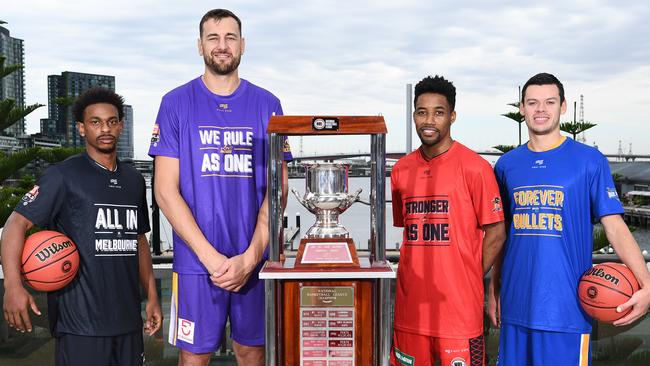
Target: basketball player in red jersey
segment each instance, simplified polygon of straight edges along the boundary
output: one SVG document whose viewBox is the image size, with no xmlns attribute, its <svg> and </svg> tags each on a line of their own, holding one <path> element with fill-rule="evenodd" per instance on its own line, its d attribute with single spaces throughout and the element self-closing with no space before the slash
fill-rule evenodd
<svg viewBox="0 0 650 366">
<path fill-rule="evenodd" d="M 415 110 L 413 116 L 417 132 L 422 142 L 420 148 L 400 159 L 393 168 L 391 175 L 394 225 L 405 229 L 398 273 L 395 305 L 394 342 L 391 357 L 391 365 L 432 365 L 439 359 L 442 365 L 465 365 L 472 366 L 485 364 L 483 330 L 483 276 L 491 267 L 505 240 L 502 205 L 498 187 L 490 164 L 474 152 L 451 138 L 450 129 L 456 118 L 455 105 L 455 86 L 441 76 L 423 78 L 415 87 Z"/>
</svg>

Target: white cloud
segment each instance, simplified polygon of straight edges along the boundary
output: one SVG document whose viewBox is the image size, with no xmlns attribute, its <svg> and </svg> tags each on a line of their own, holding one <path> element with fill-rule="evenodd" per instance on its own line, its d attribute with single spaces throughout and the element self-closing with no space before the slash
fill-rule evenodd
<svg viewBox="0 0 650 366">
<path fill-rule="evenodd" d="M 650 147 L 641 136 L 649 136 L 650 39 L 649 4 L 630 1 L 552 1 L 530 7 L 518 1 L 483 2 L 423 1 L 321 1 L 299 2 L 224 1 L 216 4 L 202 2 L 116 1 L 57 2 L 25 0 L 18 5 L 3 6 L 3 18 L 14 36 L 25 40 L 27 103 L 47 103 L 47 75 L 70 71 L 116 75 L 117 90 L 134 106 L 136 156 L 145 159 L 150 132 L 162 94 L 200 74 L 204 68 L 195 48 L 199 19 L 210 5 L 230 8 L 241 17 L 247 45 L 239 75 L 279 95 L 287 114 L 382 114 L 388 122 L 388 150 L 401 150 L 405 144 L 405 83 L 415 83 L 427 74 L 442 74 L 458 87 L 458 120 L 451 134 L 474 149 L 486 149 L 497 144 L 517 143 L 517 125 L 500 116 L 517 96 L 517 87 L 538 71 L 553 72 L 564 82 L 569 103 L 585 94 L 585 117 L 599 125 L 586 134 L 606 152 L 616 152 L 619 139 L 638 153 L 650 153 Z M 304 148 L 355 151 L 369 147 L 364 139 L 359 143 L 303 144 Z M 31 132 L 37 130 L 39 119 L 47 116 L 45 107 L 27 117 Z"/>
</svg>

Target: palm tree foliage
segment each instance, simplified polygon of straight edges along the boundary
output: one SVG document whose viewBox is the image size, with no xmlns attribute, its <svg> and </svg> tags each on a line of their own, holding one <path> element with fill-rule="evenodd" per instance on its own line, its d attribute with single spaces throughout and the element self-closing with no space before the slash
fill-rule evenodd
<svg viewBox="0 0 650 366">
<path fill-rule="evenodd" d="M 497 146 L 493 146 L 493 148 L 500 151 L 505 154 L 506 153 L 516 148 L 516 146 L 512 145 L 495 145 Z"/>
<path fill-rule="evenodd" d="M 5 184 L 9 178 L 18 176 L 18 172 L 29 163 L 39 159 L 49 163 L 60 161 L 83 150 L 82 148 L 48 148 L 30 147 L 8 154 L 4 152 L 0 153 L 0 227 L 4 226 L 6 220 L 22 197 L 34 184 L 35 178 L 30 175 L 23 175 L 9 185 Z M 38 103 L 24 107 L 17 106 L 14 99 L 1 99 L 0 104 L 0 132 L 16 123 L 35 110 L 44 105 Z M 22 69 L 23 65 L 5 65 L 5 57 L 0 55 L 0 79 L 5 77 L 18 70 Z M 0 20 L 0 24 L 5 23 Z"/>
<path fill-rule="evenodd" d="M 564 122 L 560 124 L 560 130 L 561 130 L 572 135 L 575 141 L 577 135 L 595 126 L 595 124 L 588 122 L 579 122 L 573 121 L 575 122 Z"/>
</svg>

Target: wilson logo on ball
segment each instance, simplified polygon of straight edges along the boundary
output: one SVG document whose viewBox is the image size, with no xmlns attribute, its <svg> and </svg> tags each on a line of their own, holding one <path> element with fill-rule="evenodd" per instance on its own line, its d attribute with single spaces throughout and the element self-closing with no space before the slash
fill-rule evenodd
<svg viewBox="0 0 650 366">
<path fill-rule="evenodd" d="M 608 281 L 609 281 L 614 284 L 618 285 L 619 283 L 619 278 L 614 276 L 609 273 L 606 272 L 601 268 L 594 267 L 590 269 L 584 274 L 584 277 L 588 277 L 593 276 L 603 278 Z"/>
<path fill-rule="evenodd" d="M 62 243 L 58 243 L 54 242 L 49 246 L 36 253 L 35 254 L 36 258 L 41 262 L 45 261 L 50 257 L 63 250 L 72 246 L 71 241 L 63 241 Z"/>
</svg>

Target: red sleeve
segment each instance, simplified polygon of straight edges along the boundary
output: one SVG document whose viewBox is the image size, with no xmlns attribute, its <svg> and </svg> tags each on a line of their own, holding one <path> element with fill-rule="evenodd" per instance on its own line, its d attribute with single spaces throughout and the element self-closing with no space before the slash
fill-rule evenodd
<svg viewBox="0 0 650 366">
<path fill-rule="evenodd" d="M 393 220 L 393 226 L 398 227 L 403 227 L 403 213 L 402 215 L 403 205 L 401 195 L 399 189 L 398 174 L 398 170 L 394 169 L 391 173 L 391 188 L 392 198 Z"/>
<path fill-rule="evenodd" d="M 482 226 L 502 221 L 504 220 L 503 207 L 499 189 L 493 170 L 487 161 L 482 161 L 473 169 L 470 175 L 470 195 L 471 193 L 474 209 L 478 222 Z"/>
</svg>

